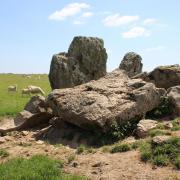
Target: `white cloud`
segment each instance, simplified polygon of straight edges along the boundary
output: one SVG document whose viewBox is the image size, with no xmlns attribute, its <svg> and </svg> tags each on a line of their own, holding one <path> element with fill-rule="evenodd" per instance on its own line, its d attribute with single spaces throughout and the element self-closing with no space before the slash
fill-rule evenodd
<svg viewBox="0 0 180 180">
<path fill-rule="evenodd" d="M 78 20 L 74 20 L 73 23 L 75 25 L 81 25 L 85 23 L 84 21 Z"/>
<path fill-rule="evenodd" d="M 101 11 L 96 14 L 103 15 L 107 15 L 111 14 L 111 11 Z"/>
<path fill-rule="evenodd" d="M 86 9 L 90 8 L 90 5 L 85 3 L 72 3 L 65 6 L 65 7 L 58 11 L 56 11 L 49 16 L 49 19 L 52 20 L 62 21 L 66 19 L 68 17 L 74 16 L 75 15 L 82 11 L 82 9 Z"/>
<path fill-rule="evenodd" d="M 93 16 L 94 14 L 91 12 L 84 12 L 81 17 L 84 18 L 88 18 Z"/>
<path fill-rule="evenodd" d="M 103 23 L 105 26 L 116 27 L 128 24 L 136 21 L 139 20 L 139 16 L 135 15 L 136 16 L 121 16 L 118 14 L 113 14 L 115 15 L 110 15 L 106 17 L 103 21 Z"/>
<path fill-rule="evenodd" d="M 159 21 L 157 19 L 153 18 L 147 18 L 149 19 L 145 19 L 143 23 L 145 25 L 152 25 L 157 23 Z"/>
<path fill-rule="evenodd" d="M 147 52 L 160 51 L 165 49 L 166 47 L 161 45 L 159 46 L 153 47 L 145 49 L 146 53 Z"/>
<path fill-rule="evenodd" d="M 150 32 L 146 29 L 143 27 L 135 27 L 126 32 L 122 33 L 122 37 L 125 38 L 131 38 L 142 37 L 146 37 L 150 36 Z"/>
</svg>

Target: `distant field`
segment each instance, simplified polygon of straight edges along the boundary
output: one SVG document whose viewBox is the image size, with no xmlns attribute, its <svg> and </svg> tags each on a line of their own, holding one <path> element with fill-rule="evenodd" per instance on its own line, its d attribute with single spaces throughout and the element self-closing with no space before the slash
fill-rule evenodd
<svg viewBox="0 0 180 180">
<path fill-rule="evenodd" d="M 21 90 L 29 85 L 33 85 L 41 87 L 45 92 L 46 94 L 47 95 L 51 90 L 48 79 L 48 75 L 44 74 L 42 75 L 31 75 L 31 78 L 28 78 L 22 75 L 16 74 L 0 74 L 0 116 L 13 116 L 15 115 L 22 110 L 24 106 L 28 101 L 31 98 L 27 95 L 26 95 L 22 97 L 21 92 Z M 18 85 L 18 92 L 8 92 L 7 88 L 11 85 L 13 85 L 16 84 Z M 40 80 L 38 77 L 40 76 Z"/>
</svg>

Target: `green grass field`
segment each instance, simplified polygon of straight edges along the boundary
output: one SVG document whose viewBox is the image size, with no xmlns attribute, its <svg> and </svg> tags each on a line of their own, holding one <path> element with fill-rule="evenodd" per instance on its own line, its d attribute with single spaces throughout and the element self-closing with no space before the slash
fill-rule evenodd
<svg viewBox="0 0 180 180">
<path fill-rule="evenodd" d="M 21 96 L 21 90 L 29 85 L 33 85 L 41 87 L 45 92 L 47 96 L 51 89 L 49 84 L 48 75 L 45 74 L 41 75 L 31 75 L 31 78 L 29 79 L 21 74 L 0 74 L 0 116 L 14 116 L 23 109 L 24 105 L 27 103 L 30 98 L 30 96 L 26 95 Z M 15 85 L 16 83 L 18 87 L 18 91 L 16 92 L 8 92 L 8 86 L 13 85 Z M 40 76 L 40 79 L 37 78 Z"/>
<path fill-rule="evenodd" d="M 64 173 L 62 167 L 63 169 L 63 163 L 60 161 L 56 161 L 46 156 L 41 155 L 37 155 L 30 158 L 31 159 L 26 159 L 18 157 L 19 158 L 12 159 L 4 163 L 0 164 L 0 180 L 87 180 L 87 178 L 68 174 Z"/>
</svg>

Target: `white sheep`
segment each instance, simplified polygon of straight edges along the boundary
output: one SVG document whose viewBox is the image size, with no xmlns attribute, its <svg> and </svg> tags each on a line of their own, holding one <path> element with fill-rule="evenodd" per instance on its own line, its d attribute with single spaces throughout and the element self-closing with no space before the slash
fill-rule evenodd
<svg viewBox="0 0 180 180">
<path fill-rule="evenodd" d="M 29 85 L 27 88 L 30 90 L 31 94 L 35 94 L 39 93 L 43 95 L 45 95 L 45 93 L 40 87 L 36 86 Z"/>
<path fill-rule="evenodd" d="M 30 95 L 31 93 L 29 89 L 25 88 L 21 90 L 23 91 L 21 92 L 23 97 L 24 94 L 25 95 Z"/>
<path fill-rule="evenodd" d="M 17 85 L 10 85 L 12 86 L 8 86 L 8 92 L 17 92 Z"/>
</svg>

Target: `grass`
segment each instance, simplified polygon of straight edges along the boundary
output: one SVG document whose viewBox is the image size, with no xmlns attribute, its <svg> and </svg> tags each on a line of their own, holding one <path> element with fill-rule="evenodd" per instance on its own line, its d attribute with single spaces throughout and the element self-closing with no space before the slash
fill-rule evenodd
<svg viewBox="0 0 180 180">
<path fill-rule="evenodd" d="M 75 160 L 76 156 L 75 154 L 70 154 L 68 158 L 68 163 L 70 163 Z"/>
<path fill-rule="evenodd" d="M 8 157 L 9 155 L 9 153 L 4 149 L 0 149 L 0 158 Z"/>
<path fill-rule="evenodd" d="M 0 164 L 0 173 L 1 175 L 0 179 L 4 180 L 8 179 L 19 180 L 30 180 L 34 179 L 43 180 L 47 179 L 50 180 L 57 180 L 61 179 L 66 180 L 84 180 L 87 178 L 83 177 L 80 177 L 68 174 L 65 174 L 62 169 L 63 165 L 61 161 L 56 161 L 49 158 L 45 156 L 39 155 L 37 155 L 30 158 L 31 159 L 17 158 L 13 159 L 6 162 L 2 164 Z"/>
<path fill-rule="evenodd" d="M 84 153 L 85 154 L 92 153 L 96 153 L 96 150 L 91 147 L 88 147 L 82 144 L 77 148 L 76 153 L 76 154 L 80 154 Z"/>
<path fill-rule="evenodd" d="M 180 169 L 180 137 L 173 137 L 171 138 L 162 144 L 153 144 L 153 142 L 144 142 L 143 145 L 142 143 L 140 148 L 141 154 L 141 160 L 145 162 L 149 161 L 153 163 L 154 165 L 161 166 L 173 165 L 177 167 L 176 168 Z"/>
<path fill-rule="evenodd" d="M 171 129 L 172 131 L 176 131 L 180 130 L 180 118 L 176 118 L 176 119 L 172 121 L 173 127 Z"/>
<path fill-rule="evenodd" d="M 124 152 L 131 150 L 131 146 L 128 144 L 119 144 L 115 145 L 111 150 L 111 153 Z"/>
<path fill-rule="evenodd" d="M 132 143 L 131 142 L 131 147 L 132 149 L 136 149 L 142 146 L 147 140 L 141 139 L 142 140 L 138 140 Z"/>
<path fill-rule="evenodd" d="M 151 160 L 152 154 L 151 148 L 151 144 L 147 142 L 145 142 L 140 145 L 141 156 L 141 160 L 145 162 L 148 162 L 146 161 Z"/>
<path fill-rule="evenodd" d="M 102 147 L 101 150 L 102 152 L 107 153 L 115 153 L 124 152 L 132 150 L 135 150 L 142 146 L 142 144 L 143 144 L 148 140 L 144 140 L 145 139 L 141 140 L 138 140 L 132 143 L 120 143 L 122 142 L 117 143 L 112 146 L 113 145 L 107 145 Z"/>
<path fill-rule="evenodd" d="M 149 131 L 148 134 L 149 136 L 153 137 L 161 135 L 171 135 L 171 132 L 169 131 L 157 129 L 153 129 Z"/>
<path fill-rule="evenodd" d="M 83 145 L 81 145 L 77 148 L 76 153 L 78 154 L 82 154 L 84 151 L 85 153 L 86 147 Z"/>
<path fill-rule="evenodd" d="M 102 152 L 105 153 L 111 152 L 110 151 L 111 148 L 108 146 L 103 146 L 102 148 Z"/>
<path fill-rule="evenodd" d="M 28 101 L 31 98 L 27 95 L 22 97 L 21 94 L 21 90 L 29 85 L 32 85 L 39 86 L 45 91 L 46 95 L 51 91 L 50 84 L 49 86 L 48 76 L 44 74 L 39 76 L 42 78 L 39 81 L 38 76 L 40 75 L 31 75 L 31 79 L 26 79 L 28 78 L 23 77 L 23 75 L 13 74 L 0 74 L 0 116 L 15 116 L 18 112 L 22 111 L 25 105 Z M 7 89 L 9 85 L 13 85 L 16 84 L 18 85 L 18 92 L 10 92 L 8 93 Z"/>
</svg>

